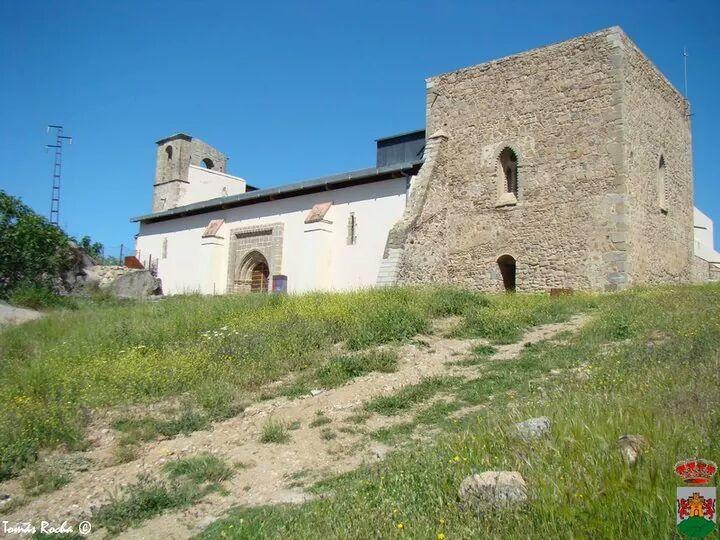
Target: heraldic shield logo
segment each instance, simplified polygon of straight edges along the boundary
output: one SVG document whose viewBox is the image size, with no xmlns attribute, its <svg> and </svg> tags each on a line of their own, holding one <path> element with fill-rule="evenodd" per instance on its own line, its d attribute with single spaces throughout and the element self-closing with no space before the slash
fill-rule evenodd
<svg viewBox="0 0 720 540">
<path fill-rule="evenodd" d="M 717 464 L 706 460 L 697 459 L 683 461 L 676 464 L 675 469 L 676 474 L 684 481 L 685 487 L 677 487 L 677 504 L 676 521 L 678 531 L 687 538 L 702 538 L 714 532 L 717 518 L 717 504 L 716 488 L 708 486 L 717 469 Z"/>
</svg>

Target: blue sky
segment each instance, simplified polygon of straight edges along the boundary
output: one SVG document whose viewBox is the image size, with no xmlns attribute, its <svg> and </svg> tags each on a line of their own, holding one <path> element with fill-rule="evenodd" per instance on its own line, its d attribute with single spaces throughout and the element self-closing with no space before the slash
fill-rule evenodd
<svg viewBox="0 0 720 540">
<path fill-rule="evenodd" d="M 128 218 L 149 211 L 154 173 L 155 140 L 180 130 L 199 137 L 230 156 L 229 171 L 262 188 L 331 173 L 373 165 L 375 137 L 424 127 L 424 79 L 429 76 L 566 39 L 613 25 L 620 25 L 680 91 L 683 87 L 682 47 L 689 49 L 689 93 L 692 104 L 696 204 L 720 225 L 720 193 L 717 170 L 720 70 L 720 1 L 487 2 L 419 1 L 255 2 L 136 1 L 106 2 L 3 0 L 0 4 L 0 100 L 3 112 L 0 127 L 0 186 L 44 214 L 49 213 L 52 155 L 43 149 L 53 138 L 44 132 L 47 123 L 62 123 L 75 141 L 65 152 L 60 224 L 73 235 L 90 234 L 116 255 L 121 243 L 130 244 L 137 229 Z"/>
</svg>

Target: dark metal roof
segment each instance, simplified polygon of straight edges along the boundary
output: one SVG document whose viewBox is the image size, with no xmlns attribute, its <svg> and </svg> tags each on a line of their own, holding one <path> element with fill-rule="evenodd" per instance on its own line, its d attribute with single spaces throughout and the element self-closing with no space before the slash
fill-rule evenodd
<svg viewBox="0 0 720 540">
<path fill-rule="evenodd" d="M 170 140 L 181 139 L 188 141 L 191 141 L 193 137 L 184 133 L 180 132 L 167 137 L 163 138 L 155 142 L 158 146 Z"/>
<path fill-rule="evenodd" d="M 161 221 L 223 209 L 269 201 L 306 194 L 337 189 L 379 181 L 416 173 L 422 164 L 422 160 L 416 160 L 385 167 L 370 168 L 348 172 L 317 178 L 273 188 L 264 189 L 212 199 L 178 207 L 155 213 L 134 217 L 130 221 L 147 223 Z"/>
<path fill-rule="evenodd" d="M 410 135 L 420 135 L 421 133 L 423 137 L 425 133 L 425 129 L 416 130 L 408 131 L 392 135 L 375 139 L 375 141 L 383 141 L 393 139 Z"/>
</svg>

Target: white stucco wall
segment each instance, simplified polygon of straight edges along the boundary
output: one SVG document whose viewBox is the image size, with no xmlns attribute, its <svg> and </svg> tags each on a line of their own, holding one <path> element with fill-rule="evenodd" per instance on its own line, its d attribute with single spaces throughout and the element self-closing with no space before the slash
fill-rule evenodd
<svg viewBox="0 0 720 540">
<path fill-rule="evenodd" d="M 388 231 L 403 214 L 406 196 L 406 179 L 400 178 L 267 202 L 141 225 L 136 245 L 136 255 L 145 264 L 149 257 L 158 261 L 158 274 L 162 281 L 165 295 L 198 292 L 209 294 L 226 292 L 231 230 L 243 227 L 277 223 L 284 224 L 281 273 L 288 276 L 288 292 L 303 292 L 311 290 L 349 290 L 375 285 Z M 334 202 L 323 222 L 311 224 L 303 223 L 313 205 L 328 201 Z M 224 219 L 225 223 L 219 232 L 219 238 L 203 239 L 202 234 L 210 219 Z M 355 245 L 347 245 L 347 224 L 350 212 L 355 214 L 357 226 L 357 241 Z M 167 238 L 167 258 L 162 258 L 163 242 Z"/>
<path fill-rule="evenodd" d="M 694 254 L 706 261 L 715 263 L 720 261 L 720 254 L 714 249 L 713 222 L 711 219 L 697 208 L 694 208 Z"/>
<path fill-rule="evenodd" d="M 179 202 L 178 206 L 180 206 L 225 196 L 245 193 L 246 189 L 246 182 L 241 178 L 235 177 L 225 173 L 193 165 L 189 165 L 188 178 L 188 182 L 182 198 Z"/>
</svg>

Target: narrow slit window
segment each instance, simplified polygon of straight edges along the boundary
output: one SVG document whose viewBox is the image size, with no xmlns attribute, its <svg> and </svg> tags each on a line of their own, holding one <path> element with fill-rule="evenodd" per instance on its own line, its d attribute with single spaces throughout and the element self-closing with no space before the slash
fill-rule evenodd
<svg viewBox="0 0 720 540">
<path fill-rule="evenodd" d="M 666 163 L 663 155 L 661 155 L 659 160 L 657 178 L 658 202 L 659 207 L 661 212 L 667 213 L 668 209 L 667 207 L 666 192 Z"/>
<path fill-rule="evenodd" d="M 517 165 L 517 157 L 514 151 L 511 148 L 507 147 L 501 151 L 499 158 L 505 185 L 505 193 L 511 193 L 517 196 L 518 192 Z"/>
<path fill-rule="evenodd" d="M 348 218 L 347 231 L 347 245 L 355 245 L 357 240 L 357 223 L 355 214 L 351 212 Z"/>
</svg>

